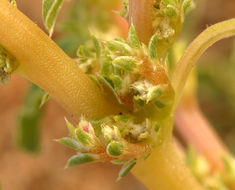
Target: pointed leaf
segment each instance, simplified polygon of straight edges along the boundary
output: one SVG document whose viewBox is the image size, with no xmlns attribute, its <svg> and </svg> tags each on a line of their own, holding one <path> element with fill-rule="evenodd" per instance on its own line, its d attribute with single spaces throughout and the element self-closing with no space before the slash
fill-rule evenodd
<svg viewBox="0 0 235 190">
<path fill-rule="evenodd" d="M 114 52 L 117 51 L 121 53 L 122 54 L 131 54 L 132 50 L 130 46 L 126 43 L 118 40 L 111 40 L 113 41 L 108 41 L 106 44 L 109 49 L 110 50 Z"/>
<path fill-rule="evenodd" d="M 52 35 L 54 28 L 55 22 L 58 14 L 61 8 L 64 1 L 65 0 L 43 0 L 43 8 L 42 6 L 43 14 L 43 18 L 44 24 L 49 33 L 49 36 L 53 36 Z"/>
<path fill-rule="evenodd" d="M 94 45 L 96 53 L 97 58 L 100 58 L 101 54 L 101 45 L 98 39 L 94 36 L 92 36 L 92 38 Z"/>
<path fill-rule="evenodd" d="M 63 138 L 58 139 L 55 141 L 66 146 L 73 149 L 78 150 L 82 150 L 85 148 L 75 140 L 71 138 L 67 137 L 63 137 Z"/>
<path fill-rule="evenodd" d="M 149 56 L 152 58 L 157 58 L 157 41 L 158 39 L 157 34 L 154 34 L 151 38 L 150 40 L 148 50 L 149 48 Z"/>
<path fill-rule="evenodd" d="M 140 48 L 140 42 L 138 38 L 138 36 L 136 32 L 135 28 L 133 24 L 130 25 L 132 26 L 130 26 L 127 40 L 130 46 L 137 49 Z"/>
<path fill-rule="evenodd" d="M 65 117 L 66 124 L 69 131 L 69 135 L 73 138 L 76 139 L 76 135 L 75 130 L 76 129 Z"/>
<path fill-rule="evenodd" d="M 130 56 L 119 56 L 121 57 L 116 57 L 118 58 L 114 59 L 113 64 L 117 65 L 123 69 L 127 71 L 133 71 L 135 69 L 136 65 L 137 62 L 135 58 Z"/>
<path fill-rule="evenodd" d="M 87 163 L 95 161 L 99 159 L 99 155 L 86 153 L 82 154 L 84 153 L 79 153 L 79 154 L 72 156 L 68 161 L 66 165 L 66 168 L 73 166 L 74 166 Z"/>
<path fill-rule="evenodd" d="M 119 173 L 117 181 L 118 181 L 122 178 L 127 175 L 130 170 L 134 167 L 136 163 L 136 159 L 134 159 L 124 164 L 121 169 Z"/>
<path fill-rule="evenodd" d="M 43 96 L 42 94 L 41 102 L 39 107 L 41 108 L 50 98 L 50 95 L 46 92 L 44 92 Z"/>
</svg>

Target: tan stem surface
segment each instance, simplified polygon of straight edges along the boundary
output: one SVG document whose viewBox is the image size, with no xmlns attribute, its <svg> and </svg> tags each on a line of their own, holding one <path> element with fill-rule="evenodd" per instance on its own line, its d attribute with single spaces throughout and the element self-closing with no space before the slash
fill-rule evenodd
<svg viewBox="0 0 235 190">
<path fill-rule="evenodd" d="M 132 173 L 150 190 L 203 190 L 186 167 L 184 162 L 178 154 L 175 148 L 171 142 L 166 142 L 166 143 L 154 149 L 150 156 L 144 161 L 139 161 L 133 169 Z"/>
<path fill-rule="evenodd" d="M 45 90 L 65 108 L 68 112 L 72 114 L 77 118 L 82 114 L 90 118 L 102 116 L 119 111 L 110 103 L 107 102 L 98 88 L 78 67 L 74 61 L 70 58 L 35 24 L 7 1 L 8 0 L 0 0 L 0 44 L 6 48 L 20 63 L 18 70 L 19 73 L 29 80 L 38 85 Z"/>
<path fill-rule="evenodd" d="M 130 24 L 132 21 L 135 26 L 136 30 L 136 31 L 141 42 L 148 44 L 148 43 L 150 39 L 153 34 L 152 20 L 153 18 L 153 5 L 154 1 L 152 0 L 130 0 L 129 3 L 129 20 Z"/>
</svg>

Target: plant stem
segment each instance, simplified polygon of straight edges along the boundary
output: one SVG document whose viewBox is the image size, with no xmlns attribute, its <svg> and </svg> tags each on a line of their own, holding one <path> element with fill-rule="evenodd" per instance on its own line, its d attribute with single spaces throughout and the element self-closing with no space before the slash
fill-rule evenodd
<svg viewBox="0 0 235 190">
<path fill-rule="evenodd" d="M 164 137 L 164 141 L 161 145 L 154 147 L 150 155 L 146 160 L 138 162 L 132 172 L 148 189 L 153 190 L 159 189 L 164 190 L 199 190 L 202 188 L 200 186 L 194 178 L 179 155 L 178 155 L 172 142 L 172 124 L 170 121 L 165 127 L 168 135 Z M 153 28 L 152 24 L 153 18 L 153 0 L 129 0 L 129 21 L 134 23 L 139 38 L 142 43 L 148 44 L 150 39 L 153 34 Z"/>
<path fill-rule="evenodd" d="M 153 34 L 153 29 L 152 24 L 153 18 L 153 8 L 154 0 L 129 0 L 129 22 L 134 24 L 136 31 L 140 41 L 146 44 L 148 44 L 148 43 L 150 39 Z"/>
<path fill-rule="evenodd" d="M 189 105 L 180 105 L 177 109 L 175 115 L 176 130 L 187 144 L 192 144 L 197 150 L 199 152 L 208 160 L 213 169 L 222 171 L 223 169 L 222 155 L 228 152 L 228 151 L 210 125 L 199 109 L 195 100 Z"/>
<path fill-rule="evenodd" d="M 29 19 L 13 6 L 6 0 L 0 0 L 0 44 L 6 48 L 20 63 L 20 65 L 17 71 L 26 78 L 39 86 L 49 93 L 54 98 L 70 113 L 79 118 L 81 114 L 90 118 L 98 117 L 119 111 L 115 106 L 108 102 L 107 102 L 98 88 L 78 67 L 75 62 L 64 53 L 52 40 Z"/>
<path fill-rule="evenodd" d="M 216 42 L 222 39 L 230 37 L 235 35 L 235 19 L 229 19 L 231 20 L 224 21 L 214 25 L 208 28 L 197 37 L 188 47 L 177 65 L 172 77 L 172 84 L 175 90 L 176 98 L 176 102 L 175 107 L 176 107 L 182 94 L 182 92 L 189 74 L 195 64 L 203 53 L 212 45 Z"/>
<path fill-rule="evenodd" d="M 133 169 L 132 173 L 150 190 L 158 190 L 156 189 L 163 190 L 198 190 L 202 189 L 198 184 L 190 172 L 186 167 L 183 161 L 176 151 L 174 145 L 170 142 L 166 142 L 158 147 L 154 149 L 150 156 L 144 161 L 139 161 Z"/>
</svg>

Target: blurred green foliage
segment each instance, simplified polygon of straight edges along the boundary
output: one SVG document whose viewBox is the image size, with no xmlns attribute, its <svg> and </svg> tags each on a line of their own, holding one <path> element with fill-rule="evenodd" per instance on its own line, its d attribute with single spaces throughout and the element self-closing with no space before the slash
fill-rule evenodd
<svg viewBox="0 0 235 190">
<path fill-rule="evenodd" d="M 32 84 L 28 91 L 23 107 L 22 107 L 18 116 L 17 125 L 17 137 L 16 135 L 18 145 L 25 150 L 31 152 L 35 152 L 39 150 L 40 144 L 40 122 L 42 113 L 42 109 L 39 108 L 43 97 L 44 93 L 40 88 L 33 84 Z"/>
<path fill-rule="evenodd" d="M 78 0 L 73 2 L 67 12 L 68 13 L 58 27 L 58 31 L 62 33 L 60 37 L 58 38 L 57 43 L 66 53 L 72 56 L 75 56 L 76 51 L 79 46 L 86 43 L 90 38 L 90 34 L 89 30 L 94 30 L 92 29 L 98 30 L 104 32 L 108 30 L 112 22 L 109 11 L 104 11 L 105 5 L 106 5 L 104 0 Z"/>
</svg>

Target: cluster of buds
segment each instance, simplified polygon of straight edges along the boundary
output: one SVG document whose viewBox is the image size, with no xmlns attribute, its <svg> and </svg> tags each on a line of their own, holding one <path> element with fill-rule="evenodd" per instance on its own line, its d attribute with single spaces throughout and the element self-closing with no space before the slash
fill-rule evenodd
<svg viewBox="0 0 235 190">
<path fill-rule="evenodd" d="M 163 55 L 166 51 L 166 50 L 170 48 L 181 30 L 184 22 L 186 13 L 194 7 L 194 1 L 192 0 L 154 0 L 153 13 L 153 19 L 152 24 L 154 32 L 155 33 L 157 34 L 159 40 L 159 44 L 158 49 L 160 54 Z"/>
<path fill-rule="evenodd" d="M 167 75 L 166 65 L 163 60 L 159 59 L 157 55 L 157 34 L 153 35 L 149 43 L 148 47 L 140 43 L 133 25 L 131 25 L 127 40 L 120 38 L 109 41 L 100 41 L 94 37 L 93 38 L 94 46 L 93 44 L 93 49 L 85 49 L 83 46 L 78 49 L 78 59 L 79 67 L 94 80 L 97 84 L 106 94 L 109 92 L 115 97 L 119 104 L 123 105 L 126 108 L 134 113 L 146 112 L 146 110 L 150 110 L 155 113 L 159 113 L 162 117 L 163 113 L 168 114 L 174 99 L 174 93 Z M 150 115 L 146 116 L 150 118 Z"/>
<path fill-rule="evenodd" d="M 109 41 L 103 41 L 99 40 L 93 36 L 92 39 L 93 45 L 88 48 L 81 46 L 77 51 L 79 67 L 97 84 L 109 99 L 111 94 L 117 101 L 124 111 L 118 115 L 112 115 L 104 118 L 93 120 L 87 120 L 82 117 L 76 128 L 67 122 L 71 137 L 65 137 L 57 141 L 78 151 L 78 154 L 69 159 L 67 166 L 72 166 L 93 161 L 110 161 L 116 164 L 124 164 L 119 174 L 119 178 L 123 177 L 135 164 L 138 159 L 144 158 L 151 152 L 151 148 L 162 141 L 161 135 L 164 127 L 163 122 L 168 117 L 172 107 L 174 99 L 174 93 L 167 75 L 166 63 L 157 57 L 157 35 L 153 35 L 148 46 L 140 43 L 133 25 L 131 25 L 127 40 L 120 38 Z"/>
<path fill-rule="evenodd" d="M 18 63 L 14 57 L 4 48 L 1 45 L 0 47 L 0 83 L 4 84 L 7 83 L 10 77 L 10 74 L 17 68 L 18 64 Z"/>
<path fill-rule="evenodd" d="M 155 0 L 153 14 L 154 12 L 153 21 L 153 27 L 160 40 L 164 40 L 162 39 L 168 40 L 177 33 L 177 28 L 180 28 L 184 21 L 186 12 L 193 7 L 194 3 L 193 4 L 193 0 L 184 0 L 180 1 L 176 0 Z"/>
<path fill-rule="evenodd" d="M 132 116 L 117 115 L 115 116 L 110 116 L 102 119 L 98 119 L 89 121 L 82 117 L 79 123 L 76 127 L 66 120 L 66 122 L 70 137 L 64 137 L 55 141 L 64 145 L 77 151 L 78 153 L 70 158 L 67 163 L 66 167 L 69 167 L 90 162 L 105 161 L 109 161 L 115 164 L 123 164 L 122 168 L 119 173 L 119 179 L 126 175 L 135 164 L 138 157 L 140 157 L 139 153 L 142 151 L 142 154 L 146 154 L 149 150 L 142 145 L 134 144 L 143 140 L 146 139 L 151 132 L 151 126 L 145 126 L 151 124 L 148 122 L 138 126 L 135 124 Z M 136 150 L 140 150 L 141 151 L 135 154 Z M 129 142 L 134 139 L 135 137 L 135 142 Z"/>
</svg>

